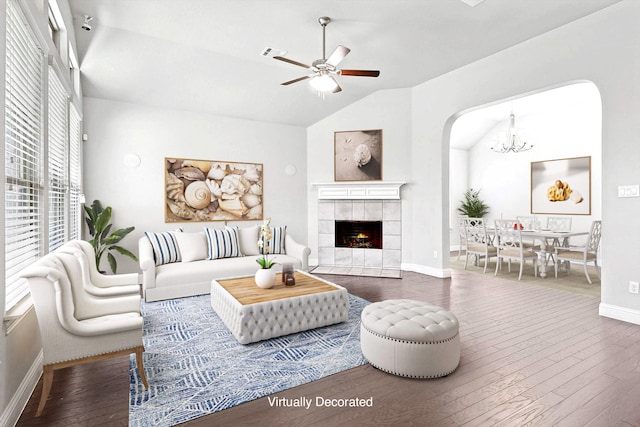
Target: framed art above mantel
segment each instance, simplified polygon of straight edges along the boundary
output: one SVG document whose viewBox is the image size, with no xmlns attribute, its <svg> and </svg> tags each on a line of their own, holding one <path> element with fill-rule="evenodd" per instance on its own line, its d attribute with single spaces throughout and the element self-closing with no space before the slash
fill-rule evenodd
<svg viewBox="0 0 640 427">
<path fill-rule="evenodd" d="M 591 215 L 591 156 L 559 159 L 531 162 L 531 214 Z"/>
<path fill-rule="evenodd" d="M 334 178 L 336 182 L 345 181 L 359 181 L 382 180 L 382 129 L 375 130 L 341 131 L 334 132 Z"/>
</svg>

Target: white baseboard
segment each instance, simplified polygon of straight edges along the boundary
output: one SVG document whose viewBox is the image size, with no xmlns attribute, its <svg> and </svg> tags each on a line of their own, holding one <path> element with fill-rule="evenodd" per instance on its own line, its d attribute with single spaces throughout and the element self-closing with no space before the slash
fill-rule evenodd
<svg viewBox="0 0 640 427">
<path fill-rule="evenodd" d="M 439 278 L 447 278 L 451 277 L 451 269 L 441 269 L 415 264 L 406 263 L 402 263 L 401 269 L 405 271 L 411 271 Z"/>
<path fill-rule="evenodd" d="M 14 426 L 17 422 L 21 414 L 29 400 L 35 388 L 42 373 L 43 353 L 41 349 L 23 380 L 0 417 L 0 426 Z"/>
<path fill-rule="evenodd" d="M 602 316 L 611 318 L 631 323 L 640 325 L 640 311 L 610 304 L 603 303 L 601 302 L 599 306 L 599 314 Z"/>
</svg>

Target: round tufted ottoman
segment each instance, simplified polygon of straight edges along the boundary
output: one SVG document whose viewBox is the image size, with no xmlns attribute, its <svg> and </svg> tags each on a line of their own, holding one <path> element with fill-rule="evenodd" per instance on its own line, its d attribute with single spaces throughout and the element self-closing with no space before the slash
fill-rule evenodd
<svg viewBox="0 0 640 427">
<path fill-rule="evenodd" d="M 442 308 L 423 302 L 405 299 L 397 299 L 373 303 L 364 308 L 361 315 L 361 345 L 362 353 L 372 366 L 395 375 L 418 378 L 434 378 L 448 375 L 457 368 L 460 359 L 459 334 L 459 322 L 453 313 Z"/>
</svg>

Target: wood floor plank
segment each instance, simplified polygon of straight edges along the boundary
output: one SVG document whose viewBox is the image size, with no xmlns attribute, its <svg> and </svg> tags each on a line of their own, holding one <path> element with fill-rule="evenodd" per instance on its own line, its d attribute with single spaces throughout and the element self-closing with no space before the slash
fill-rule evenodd
<svg viewBox="0 0 640 427">
<path fill-rule="evenodd" d="M 185 423 L 189 426 L 233 425 L 298 426 L 380 425 L 453 426 L 521 425 L 525 424 L 570 426 L 591 425 L 640 426 L 636 413 L 640 399 L 640 326 L 598 316 L 599 299 L 485 274 L 454 270 L 451 278 L 441 279 L 404 271 L 402 279 L 323 275 L 319 276 L 344 287 L 351 293 L 373 302 L 388 299 L 406 298 L 424 301 L 450 309 L 460 320 L 461 362 L 459 368 L 446 378 L 421 380 L 397 377 L 365 365 Z M 128 358 L 122 357 L 55 372 L 53 388 L 42 418 L 34 418 L 42 385 L 38 384 L 17 425 L 21 426 L 128 425 Z M 268 397 L 300 398 L 373 398 L 373 408 L 332 408 L 324 407 L 298 408 L 274 407 Z M 546 278 L 547 286 L 554 279 Z"/>
</svg>

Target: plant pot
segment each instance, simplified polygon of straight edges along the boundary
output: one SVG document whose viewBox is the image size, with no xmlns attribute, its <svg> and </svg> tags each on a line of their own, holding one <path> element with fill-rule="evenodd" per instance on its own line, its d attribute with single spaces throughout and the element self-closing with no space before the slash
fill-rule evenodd
<svg viewBox="0 0 640 427">
<path fill-rule="evenodd" d="M 276 279 L 276 272 L 272 269 L 258 269 L 255 275 L 255 282 L 258 287 L 266 289 L 271 288 L 274 286 Z"/>
</svg>

